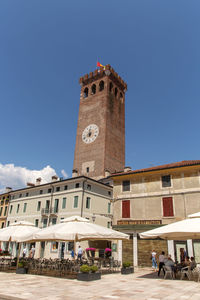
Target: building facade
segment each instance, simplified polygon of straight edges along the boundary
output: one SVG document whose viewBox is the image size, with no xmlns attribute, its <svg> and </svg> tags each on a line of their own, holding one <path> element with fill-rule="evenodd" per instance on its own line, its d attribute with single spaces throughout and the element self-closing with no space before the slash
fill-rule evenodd
<svg viewBox="0 0 200 300">
<path fill-rule="evenodd" d="M 200 245 L 199 241 L 187 241 L 183 242 L 177 241 L 147 240 L 140 240 L 138 233 L 158 227 L 167 224 L 184 219 L 190 214 L 200 211 L 200 160 L 195 161 L 185 161 L 133 171 L 127 169 L 126 172 L 117 173 L 111 176 L 113 183 L 113 209 L 114 213 L 113 220 L 113 228 L 131 234 L 132 241 L 129 241 L 131 248 L 126 246 L 129 250 L 129 255 L 132 259 L 135 265 L 150 265 L 149 255 L 154 247 L 158 253 L 163 250 L 170 252 L 175 259 L 179 260 L 179 254 L 180 248 L 184 247 L 190 256 L 195 255 L 197 260 L 200 262 Z"/>
<path fill-rule="evenodd" d="M 10 197 L 9 193 L 11 190 L 11 188 L 6 188 L 6 192 L 5 193 L 0 195 L 0 228 L 2 228 L 6 227 L 6 222 L 8 213 L 8 209 Z"/>
<path fill-rule="evenodd" d="M 80 78 L 81 91 L 80 100 L 75 152 L 74 154 L 73 175 L 85 175 L 95 179 L 99 179 L 105 177 L 105 171 L 114 172 L 124 170 L 125 158 L 125 94 L 127 87 L 127 85 L 113 69 L 110 65 L 105 66 L 105 67 L 90 73 Z"/>
<path fill-rule="evenodd" d="M 15 222 L 22 220 L 30 222 L 41 228 L 59 223 L 65 218 L 76 215 L 81 216 L 88 219 L 92 222 L 107 227 L 111 227 L 112 217 L 112 210 L 111 206 L 112 194 L 112 187 L 99 182 L 84 176 L 77 177 L 64 180 L 60 180 L 55 176 L 52 177 L 52 182 L 45 184 L 39 184 L 40 178 L 35 186 L 32 184 L 23 189 L 12 191 L 10 193 L 10 202 L 7 219 L 7 226 Z M 63 254 L 69 255 L 70 247 L 70 243 L 65 243 L 61 245 L 57 243 L 49 243 L 49 247 L 45 247 L 45 243 L 41 243 L 37 248 L 37 257 L 56 257 L 60 256 L 61 246 L 62 248 Z M 16 247 L 16 245 L 12 245 L 12 249 Z"/>
</svg>

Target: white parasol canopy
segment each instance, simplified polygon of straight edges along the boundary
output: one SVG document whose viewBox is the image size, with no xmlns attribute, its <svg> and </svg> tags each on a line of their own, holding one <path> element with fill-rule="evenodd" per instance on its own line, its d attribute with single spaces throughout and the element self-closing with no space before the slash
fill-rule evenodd
<svg viewBox="0 0 200 300">
<path fill-rule="evenodd" d="M 32 233 L 24 239 L 21 239 L 22 242 L 29 241 L 72 241 L 95 240 L 120 240 L 129 239 L 129 235 L 98 225 L 89 222 L 89 220 L 83 218 L 78 216 L 74 216 L 69 218 L 64 219 L 61 223 L 44 228 L 40 232 Z"/>
<path fill-rule="evenodd" d="M 25 237 L 36 232 L 40 231 L 40 229 L 33 224 L 29 222 L 24 221 L 20 221 L 18 222 L 12 223 L 10 226 L 0 229 L 0 241 L 11 242 L 20 242 L 21 240 L 21 238 L 27 238 Z"/>
<path fill-rule="evenodd" d="M 153 238 L 159 238 L 173 240 L 180 240 L 195 239 L 199 239 L 200 237 L 200 212 L 199 214 L 198 212 L 199 216 L 198 218 L 197 213 L 192 216 L 192 215 L 187 216 L 191 218 L 169 224 L 158 228 L 141 233 L 140 232 L 140 237 L 144 239 Z"/>
</svg>

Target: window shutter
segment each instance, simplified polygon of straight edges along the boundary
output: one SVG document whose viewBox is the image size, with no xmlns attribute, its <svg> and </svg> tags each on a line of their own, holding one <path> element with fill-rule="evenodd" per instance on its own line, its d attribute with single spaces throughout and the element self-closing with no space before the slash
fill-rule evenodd
<svg viewBox="0 0 200 300">
<path fill-rule="evenodd" d="M 130 218 L 130 200 L 123 200 L 122 203 L 122 218 Z"/>
<path fill-rule="evenodd" d="M 162 199 L 163 201 L 163 216 L 166 217 L 174 216 L 173 209 L 173 202 L 172 197 L 166 197 Z"/>
</svg>

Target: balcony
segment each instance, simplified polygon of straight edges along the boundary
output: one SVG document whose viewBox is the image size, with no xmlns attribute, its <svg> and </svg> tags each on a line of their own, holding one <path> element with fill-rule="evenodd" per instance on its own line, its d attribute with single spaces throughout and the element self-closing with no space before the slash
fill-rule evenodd
<svg viewBox="0 0 200 300">
<path fill-rule="evenodd" d="M 56 207 L 52 207 L 54 208 L 42 208 L 41 213 L 41 215 L 45 217 L 46 216 L 52 215 L 53 216 L 57 216 L 58 212 L 58 208 Z"/>
</svg>

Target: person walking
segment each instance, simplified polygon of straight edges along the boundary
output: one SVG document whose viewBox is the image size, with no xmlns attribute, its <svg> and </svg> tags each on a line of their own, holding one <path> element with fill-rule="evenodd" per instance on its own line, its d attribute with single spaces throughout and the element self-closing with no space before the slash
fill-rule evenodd
<svg viewBox="0 0 200 300">
<path fill-rule="evenodd" d="M 78 260 L 82 261 L 80 260 L 82 260 L 83 251 L 80 245 L 79 244 L 78 251 Z"/>
<path fill-rule="evenodd" d="M 165 259 L 166 260 L 165 256 L 165 252 L 163 250 L 159 256 L 159 267 L 158 276 L 160 276 L 161 268 L 163 271 L 165 277 L 164 263 Z"/>
<path fill-rule="evenodd" d="M 34 258 L 35 253 L 35 249 L 34 245 L 32 245 L 31 252 L 31 257 Z"/>
<path fill-rule="evenodd" d="M 25 258 L 27 254 L 27 250 L 26 245 L 23 249 L 23 258 Z"/>
<path fill-rule="evenodd" d="M 151 256 L 152 260 L 152 269 L 155 271 L 157 271 L 157 267 L 156 256 L 157 252 L 156 254 L 155 250 L 152 250 Z"/>
</svg>

